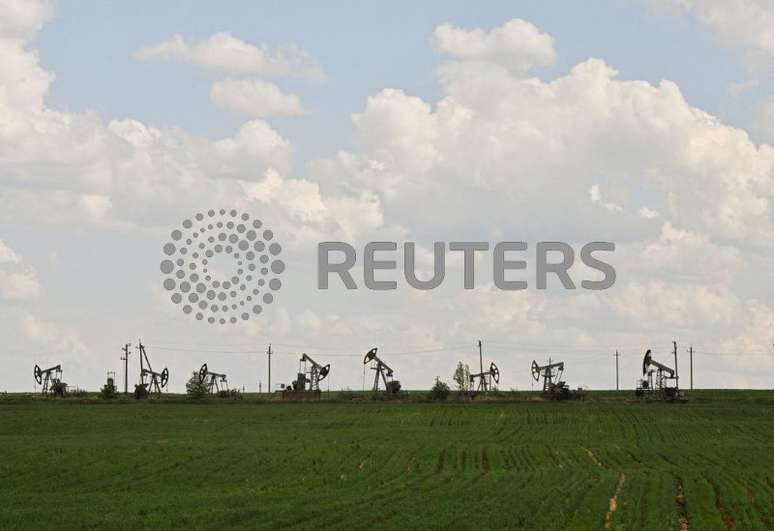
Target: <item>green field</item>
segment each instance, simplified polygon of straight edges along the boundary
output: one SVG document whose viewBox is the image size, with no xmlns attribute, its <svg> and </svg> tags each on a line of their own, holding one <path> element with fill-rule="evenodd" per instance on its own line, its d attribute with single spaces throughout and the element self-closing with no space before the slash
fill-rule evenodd
<svg viewBox="0 0 774 531">
<path fill-rule="evenodd" d="M 0 400 L 0 529 L 165 528 L 198 529 L 229 528 L 290 528 L 605 529 L 774 529 L 774 394 L 770 392 L 696 392 L 688 404 L 643 404 L 601 394 L 582 402 L 556 403 L 533 401 L 462 403 L 361 402 L 347 403 L 261 403 L 254 401 L 194 403 Z"/>
</svg>

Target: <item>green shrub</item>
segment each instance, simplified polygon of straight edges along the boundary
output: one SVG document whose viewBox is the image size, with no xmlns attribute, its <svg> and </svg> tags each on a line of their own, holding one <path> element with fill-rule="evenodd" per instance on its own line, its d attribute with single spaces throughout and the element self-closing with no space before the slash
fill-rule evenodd
<svg viewBox="0 0 774 531">
<path fill-rule="evenodd" d="M 338 392 L 336 396 L 336 400 L 347 401 L 351 401 L 357 399 L 357 394 L 353 391 L 349 389 L 345 389 Z"/>
<path fill-rule="evenodd" d="M 450 390 L 448 385 L 444 382 L 437 378 L 436 377 L 436 381 L 428 396 L 429 400 L 439 401 L 446 400 L 450 394 Z"/>
<path fill-rule="evenodd" d="M 229 390 L 222 390 L 218 391 L 217 396 L 218 398 L 229 399 L 242 399 L 242 394 L 239 390 L 235 389 Z"/>
<path fill-rule="evenodd" d="M 207 385 L 203 382 L 199 380 L 198 376 L 195 374 L 190 378 L 186 384 L 186 392 L 188 397 L 192 399 L 202 399 L 208 395 L 208 389 Z"/>
<path fill-rule="evenodd" d="M 117 398 L 117 391 L 116 387 L 112 382 L 108 382 L 101 388 L 100 393 L 100 397 L 105 400 L 111 400 Z"/>
</svg>

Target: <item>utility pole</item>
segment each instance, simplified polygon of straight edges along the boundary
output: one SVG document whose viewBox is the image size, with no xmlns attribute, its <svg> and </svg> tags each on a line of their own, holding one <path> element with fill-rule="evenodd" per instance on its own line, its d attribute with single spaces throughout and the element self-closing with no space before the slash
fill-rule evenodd
<svg viewBox="0 0 774 531">
<path fill-rule="evenodd" d="M 619 355 L 620 357 L 618 350 L 616 350 L 614 357 L 615 357 L 616 369 L 616 391 L 619 391 Z"/>
<path fill-rule="evenodd" d="M 675 374 L 676 386 L 679 387 L 679 373 L 678 369 L 677 352 L 677 342 L 673 340 L 673 349 L 675 365 Z"/>
<path fill-rule="evenodd" d="M 124 370 L 124 381 L 125 379 L 124 386 L 124 395 L 128 394 L 128 369 L 129 349 L 132 345 L 128 343 L 123 347 L 124 356 L 120 358 L 124 363 Z"/>
<path fill-rule="evenodd" d="M 693 348 L 691 343 L 689 350 L 690 362 L 690 389 L 693 390 Z"/>
<path fill-rule="evenodd" d="M 271 382 L 271 354 L 272 356 L 271 344 L 269 344 L 267 352 L 268 358 L 268 391 L 270 395 L 272 391 Z"/>
<path fill-rule="evenodd" d="M 480 365 L 481 383 L 480 385 L 482 385 L 485 392 L 487 391 L 487 388 L 485 382 L 486 382 L 486 378 L 483 374 L 483 366 L 482 347 L 482 343 L 480 339 L 478 341 L 478 345 L 480 361 Z"/>
<path fill-rule="evenodd" d="M 480 361 L 480 373 L 484 373 L 483 368 L 482 347 L 482 341 L 480 340 L 478 340 L 478 345 Z"/>
</svg>

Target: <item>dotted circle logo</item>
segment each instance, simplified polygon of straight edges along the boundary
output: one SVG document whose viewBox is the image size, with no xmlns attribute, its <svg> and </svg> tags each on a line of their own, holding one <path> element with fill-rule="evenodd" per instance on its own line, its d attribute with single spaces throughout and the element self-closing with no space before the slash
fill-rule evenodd
<svg viewBox="0 0 774 531">
<path fill-rule="evenodd" d="M 275 241 L 273 232 L 248 214 L 220 209 L 197 214 L 191 219 L 186 219 L 170 234 L 171 240 L 163 245 L 164 258 L 160 264 L 164 289 L 171 292 L 171 302 L 180 306 L 185 314 L 193 314 L 197 320 L 205 320 L 211 324 L 234 324 L 260 314 L 264 305 L 271 304 L 282 285 L 280 277 L 286 266 L 279 257 L 282 247 Z"/>
</svg>

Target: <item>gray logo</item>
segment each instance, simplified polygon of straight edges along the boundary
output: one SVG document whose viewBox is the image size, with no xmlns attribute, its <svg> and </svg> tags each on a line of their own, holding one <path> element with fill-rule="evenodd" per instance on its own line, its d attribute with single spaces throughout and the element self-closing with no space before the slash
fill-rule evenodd
<svg viewBox="0 0 774 531">
<path fill-rule="evenodd" d="M 556 275 L 565 290 L 573 290 L 577 287 L 570 274 L 570 269 L 575 261 L 575 251 L 569 244 L 562 242 L 537 242 L 535 255 L 536 273 L 536 286 L 538 290 L 547 290 L 547 278 L 550 273 Z M 335 241 L 318 243 L 318 289 L 326 291 L 329 287 L 329 275 L 337 274 L 345 287 L 350 290 L 359 289 L 350 271 L 355 265 L 357 257 L 356 249 L 350 244 Z M 398 242 L 383 241 L 366 243 L 363 254 L 363 273 L 365 287 L 370 290 L 393 290 L 398 288 L 397 280 L 375 280 L 375 270 L 396 271 L 399 265 L 395 254 L 398 248 Z M 523 280 L 506 280 L 507 270 L 526 270 L 528 263 L 512 253 L 528 251 L 528 242 L 514 241 L 496 242 L 493 251 L 493 280 L 496 287 L 502 290 L 528 290 L 528 282 Z M 430 280 L 417 279 L 415 259 L 415 242 L 404 242 L 404 273 L 407 284 L 417 290 L 432 290 L 441 285 L 446 275 L 446 242 L 434 242 L 434 273 Z M 593 255 L 598 252 L 615 252 L 615 243 L 598 241 L 584 244 L 580 253 L 581 260 L 588 269 L 593 269 L 604 275 L 601 280 L 581 280 L 581 288 L 588 290 L 604 290 L 614 286 L 616 278 L 616 269 Z M 475 288 L 476 252 L 489 252 L 490 242 L 460 242 L 448 242 L 449 251 L 463 253 L 463 286 L 466 290 Z M 556 254 L 561 255 L 561 260 L 556 262 Z M 377 252 L 381 253 L 380 260 L 375 257 Z M 553 253 L 553 262 L 548 256 Z M 511 253 L 510 260 L 505 253 Z M 332 254 L 336 260 L 331 261 Z"/>
<path fill-rule="evenodd" d="M 159 265 L 164 276 L 163 287 L 172 293 L 171 301 L 180 306 L 185 314 L 194 314 L 197 320 L 206 319 L 208 323 L 234 324 L 240 319 L 245 320 L 262 312 L 264 305 L 271 304 L 282 284 L 279 278 L 285 268 L 284 262 L 278 258 L 282 249 L 280 244 L 274 241 L 274 234 L 257 219 L 251 219 L 249 214 L 221 209 L 196 214 L 193 219 L 185 219 L 179 228 L 170 232 L 171 240 L 163 245 L 164 260 Z"/>
</svg>

